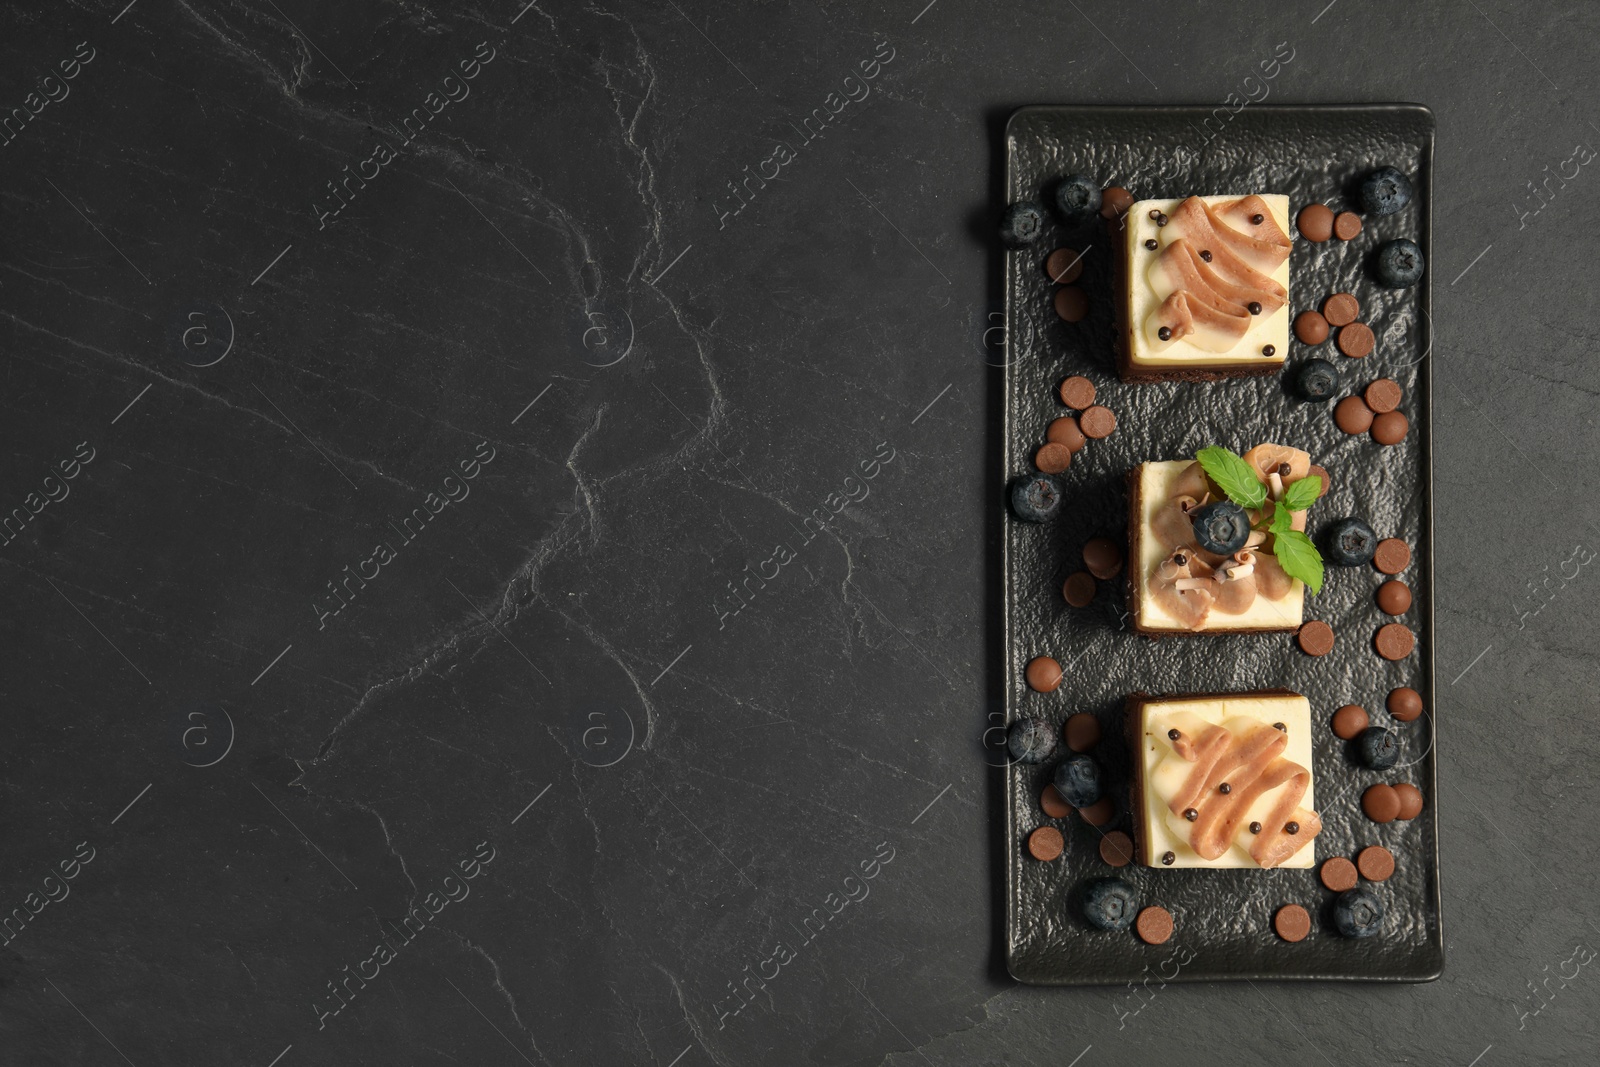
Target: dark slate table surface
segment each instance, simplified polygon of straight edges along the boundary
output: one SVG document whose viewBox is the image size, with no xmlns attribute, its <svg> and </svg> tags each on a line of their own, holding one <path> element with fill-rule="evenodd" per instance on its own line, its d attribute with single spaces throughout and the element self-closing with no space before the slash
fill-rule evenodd
<svg viewBox="0 0 1600 1067">
<path fill-rule="evenodd" d="M 1596 365 L 1590 350 L 1597 9 L 1583 4 L 1301 2 L 1189 5 L 902 3 L 493 3 L 98 0 L 6 6 L 0 38 L 0 336 L 4 342 L 4 733 L 0 737 L 0 1060 L 7 1064 L 881 1064 L 1363 1062 L 1498 1064 L 1585 1057 L 1600 986 L 1594 971 L 1596 569 Z M 1446 968 L 1435 984 L 1039 989 L 1016 986 L 999 965 L 998 799 L 979 739 L 997 707 L 998 370 L 983 348 L 1000 284 L 990 229 L 1004 116 L 1023 103 L 1223 103 L 1281 42 L 1293 51 L 1265 102 L 1422 101 L 1439 120 L 1434 244 L 1439 725 Z"/>
</svg>

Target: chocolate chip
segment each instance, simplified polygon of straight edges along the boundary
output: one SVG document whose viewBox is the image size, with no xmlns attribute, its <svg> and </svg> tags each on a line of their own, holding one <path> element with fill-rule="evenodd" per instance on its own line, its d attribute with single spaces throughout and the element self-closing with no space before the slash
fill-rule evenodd
<svg viewBox="0 0 1600 1067">
<path fill-rule="evenodd" d="M 1408 687 L 1398 687 L 1391 691 L 1386 702 L 1387 709 L 1394 718 L 1403 722 L 1411 722 L 1418 718 L 1424 710 L 1421 696 L 1415 689 Z"/>
<path fill-rule="evenodd" d="M 1064 737 L 1069 748 L 1076 753 L 1083 753 L 1091 750 L 1101 741 L 1102 731 L 1098 718 L 1091 713 L 1079 712 L 1068 717 L 1064 727 Z"/>
<path fill-rule="evenodd" d="M 1112 831 L 1101 838 L 1099 849 L 1102 860 L 1109 865 L 1115 867 L 1124 867 L 1132 861 L 1134 853 L 1133 843 L 1129 835 L 1121 831 Z"/>
<path fill-rule="evenodd" d="M 1053 420 L 1047 429 L 1046 442 L 1065 445 L 1074 454 L 1082 448 L 1086 440 L 1073 416 L 1062 416 Z"/>
<path fill-rule="evenodd" d="M 1169 940 L 1174 930 L 1174 921 L 1170 912 L 1160 906 L 1147 906 L 1140 911 L 1135 922 L 1135 929 L 1141 940 L 1151 945 L 1162 945 Z"/>
<path fill-rule="evenodd" d="M 1344 241 L 1352 240 L 1359 235 L 1362 229 L 1360 217 L 1351 212 L 1340 212 L 1333 221 L 1333 232 L 1335 236 Z"/>
<path fill-rule="evenodd" d="M 1070 466 L 1073 452 L 1066 444 L 1046 443 L 1037 450 L 1034 459 L 1034 464 L 1039 471 L 1051 474 L 1057 474 L 1066 471 Z"/>
<path fill-rule="evenodd" d="M 1338 428 L 1345 433 L 1353 435 L 1363 433 L 1370 429 L 1374 420 L 1374 414 L 1361 396 L 1350 396 L 1340 401 L 1334 408 L 1334 420 Z"/>
<path fill-rule="evenodd" d="M 1342 353 L 1351 358 L 1363 358 L 1373 351 L 1375 344 L 1375 336 L 1370 327 L 1360 322 L 1352 322 L 1339 329 L 1336 345 Z"/>
<path fill-rule="evenodd" d="M 1379 655 L 1390 661 L 1403 659 L 1413 651 L 1416 638 L 1410 629 L 1400 623 L 1391 623 L 1380 627 L 1374 639 L 1374 643 Z"/>
<path fill-rule="evenodd" d="M 1384 824 L 1394 820 L 1397 816 L 1401 807 L 1400 797 L 1392 786 L 1384 783 L 1379 783 L 1371 786 L 1363 793 L 1361 801 L 1363 812 L 1375 823 Z"/>
<path fill-rule="evenodd" d="M 1383 378 L 1370 383 L 1363 392 L 1363 397 L 1370 408 L 1377 413 L 1384 413 L 1392 411 L 1398 407 L 1403 395 L 1401 387 L 1391 379 Z"/>
<path fill-rule="evenodd" d="M 1158 227 L 1165 227 L 1169 221 L 1168 216 L 1164 213 L 1158 213 L 1156 220 Z"/>
<path fill-rule="evenodd" d="M 1279 464 L 1276 470 L 1280 477 L 1288 477 L 1292 472 L 1292 467 L 1287 461 Z"/>
<path fill-rule="evenodd" d="M 1088 379 L 1081 376 L 1071 376 L 1062 381 L 1059 388 L 1059 394 L 1064 405 L 1069 408 L 1080 411 L 1093 404 L 1096 394 L 1095 385 Z"/>
<path fill-rule="evenodd" d="M 1252 834 L 1260 834 L 1263 828 L 1261 822 L 1254 821 L 1249 824 L 1249 829 Z"/>
<path fill-rule="evenodd" d="M 1091 539 L 1084 544 L 1082 551 L 1082 557 L 1089 572 L 1099 579 L 1108 580 L 1114 577 L 1121 571 L 1124 561 L 1122 548 L 1109 538 L 1099 537 Z"/>
<path fill-rule="evenodd" d="M 1189 808 L 1184 811 L 1184 816 L 1187 820 L 1192 822 L 1197 820 L 1199 814 L 1197 810 L 1193 808 Z"/>
<path fill-rule="evenodd" d="M 1178 729 L 1174 728 L 1168 730 L 1168 736 L 1170 740 L 1177 740 L 1181 737 L 1181 733 Z"/>
<path fill-rule="evenodd" d="M 1343 892 L 1356 887 L 1359 881 L 1356 865 L 1345 857 L 1333 857 L 1323 863 L 1320 870 L 1320 879 L 1326 888 L 1334 892 Z"/>
<path fill-rule="evenodd" d="M 1095 405 L 1082 410 L 1079 417 L 1079 427 L 1088 438 L 1099 440 L 1108 436 L 1116 429 L 1117 422 L 1115 414 L 1105 406 Z"/>
<path fill-rule="evenodd" d="M 1178 566 L 1182 566 L 1186 565 L 1188 561 L 1187 556 L 1180 552 L 1174 554 L 1172 558 L 1173 563 Z"/>
<path fill-rule="evenodd" d="M 1292 835 L 1298 834 L 1300 827 L 1298 822 L 1291 821 L 1285 824 L 1284 829 L 1287 834 Z"/>
<path fill-rule="evenodd" d="M 1400 808 L 1397 818 L 1403 821 L 1413 819 L 1421 812 L 1423 805 L 1423 799 L 1419 789 L 1410 783 L 1398 783 L 1393 787 L 1400 799 Z"/>
<path fill-rule="evenodd" d="M 1317 243 L 1326 242 L 1333 234 L 1334 213 L 1327 206 L 1318 203 L 1308 205 L 1301 210 L 1297 218 L 1297 226 L 1300 234 L 1308 240 Z"/>
<path fill-rule="evenodd" d="M 1108 823 L 1115 817 L 1116 811 L 1114 804 L 1110 797 L 1103 797 L 1091 806 L 1080 809 L 1079 814 L 1088 825 L 1096 827 L 1102 826 Z"/>
<path fill-rule="evenodd" d="M 1358 854 L 1356 864 L 1363 878 L 1376 882 L 1382 882 L 1391 877 L 1395 869 L 1395 859 L 1389 851 L 1381 846 L 1369 846 Z"/>
<path fill-rule="evenodd" d="M 1372 438 L 1380 445 L 1391 446 L 1400 443 L 1405 437 L 1410 426 L 1405 415 L 1398 411 L 1389 411 L 1375 416 L 1371 429 Z"/>
<path fill-rule="evenodd" d="M 1219 793 L 1226 795 L 1231 793 L 1231 784 L 1224 782 L 1219 785 Z"/>
<path fill-rule="evenodd" d="M 1275 931 L 1284 940 L 1291 943 L 1302 941 L 1309 934 L 1311 927 L 1311 918 L 1306 909 L 1298 904 L 1290 904 L 1282 907 L 1276 912 L 1273 922 Z"/>
<path fill-rule="evenodd" d="M 1027 843 L 1028 851 L 1035 859 L 1046 862 L 1055 860 L 1062 854 L 1064 847 L 1064 839 L 1060 831 L 1052 826 L 1043 826 L 1036 829 L 1029 835 Z"/>
<path fill-rule="evenodd" d="M 1209 250 L 1203 249 L 1198 254 L 1203 261 L 1208 263 L 1212 261 L 1212 254 Z"/>
<path fill-rule="evenodd" d="M 1389 580 L 1379 587 L 1376 598 L 1379 609 L 1390 616 L 1398 616 L 1408 610 L 1412 602 L 1411 591 L 1405 583 L 1397 580 Z"/>
<path fill-rule="evenodd" d="M 1050 280 L 1057 284 L 1069 284 L 1077 280 L 1082 271 L 1083 254 L 1072 248 L 1062 247 L 1052 252 L 1046 260 L 1045 269 Z"/>
<path fill-rule="evenodd" d="M 1167 851 L 1162 855 L 1161 860 L 1163 865 L 1172 866 L 1175 862 L 1175 853 L 1171 851 Z"/>
<path fill-rule="evenodd" d="M 1109 186 L 1103 190 L 1100 212 L 1101 216 L 1108 220 L 1114 220 L 1123 216 L 1136 200 L 1132 193 L 1125 188 L 1118 186 Z"/>
<path fill-rule="evenodd" d="M 1391 575 L 1399 573 L 1409 565 L 1411 557 L 1410 549 L 1404 541 L 1392 537 L 1380 541 L 1376 547 L 1373 559 L 1374 566 L 1382 573 Z"/>
<path fill-rule="evenodd" d="M 1068 576 L 1063 587 L 1063 597 L 1069 605 L 1075 608 L 1087 607 L 1094 600 L 1097 590 L 1096 582 L 1092 575 L 1084 571 L 1080 571 Z"/>
<path fill-rule="evenodd" d="M 1168 327 L 1163 326 L 1158 329 L 1158 338 L 1163 341 L 1171 340 L 1172 332 Z"/>
<path fill-rule="evenodd" d="M 1062 680 L 1062 671 L 1057 661 L 1049 657 L 1041 656 L 1033 659 L 1026 665 L 1025 674 L 1027 684 L 1036 692 L 1051 692 L 1058 688 Z"/>
<path fill-rule="evenodd" d="M 1260 213 L 1257 213 L 1252 215 L 1250 220 L 1253 225 L 1259 225 L 1263 223 L 1264 219 L 1264 215 Z"/>
<path fill-rule="evenodd" d="M 1047 784 L 1040 795 L 1040 808 L 1049 818 L 1062 819 L 1070 817 L 1073 810 L 1052 784 Z"/>
<path fill-rule="evenodd" d="M 1328 624 L 1319 620 L 1312 620 L 1303 623 L 1297 634 L 1297 644 L 1307 655 L 1322 656 L 1332 651 L 1335 641 L 1334 632 Z"/>
<path fill-rule="evenodd" d="M 1275 346 L 1268 344 L 1261 349 L 1261 354 L 1265 357 L 1273 357 L 1276 352 Z"/>
<path fill-rule="evenodd" d="M 1363 707 L 1351 704 L 1339 708 L 1332 718 L 1332 730 L 1335 736 L 1343 740 L 1353 740 L 1370 726 L 1370 717 Z"/>
<path fill-rule="evenodd" d="M 1261 303 L 1252 300 L 1247 306 L 1247 308 L 1252 315 L 1257 315 L 1261 314 L 1262 308 Z"/>
<path fill-rule="evenodd" d="M 1279 730 L 1281 732 L 1287 732 L 1286 724 L 1281 722 L 1277 722 L 1273 724 L 1275 729 Z"/>
<path fill-rule="evenodd" d="M 1353 322 L 1358 318 L 1360 310 L 1359 302 L 1351 293 L 1337 293 L 1327 298 L 1321 311 L 1331 326 L 1341 327 Z"/>
<path fill-rule="evenodd" d="M 1159 247 L 1158 242 L 1152 238 L 1147 240 L 1143 243 L 1146 249 L 1154 251 Z"/>
<path fill-rule="evenodd" d="M 1076 286 L 1068 285 L 1060 288 L 1056 293 L 1054 300 L 1054 309 L 1062 320 L 1071 323 L 1081 322 L 1087 316 L 1090 305 L 1085 291 Z"/>
<path fill-rule="evenodd" d="M 1153 221 L 1157 220 L 1161 216 L 1162 212 L 1158 209 L 1151 208 L 1148 213 L 1148 218 Z"/>
<path fill-rule="evenodd" d="M 1323 315 L 1313 310 L 1306 310 L 1297 315 L 1292 325 L 1296 338 L 1306 345 L 1318 345 L 1324 342 L 1329 335 L 1329 324 Z"/>
</svg>

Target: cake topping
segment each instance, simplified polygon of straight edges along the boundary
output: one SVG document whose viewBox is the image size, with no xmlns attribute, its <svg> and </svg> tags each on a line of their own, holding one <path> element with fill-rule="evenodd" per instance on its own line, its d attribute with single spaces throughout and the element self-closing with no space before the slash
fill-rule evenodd
<svg viewBox="0 0 1600 1067">
<path fill-rule="evenodd" d="M 1264 816 L 1250 822 L 1249 856 L 1262 867 L 1278 866 L 1305 845 L 1298 836 L 1304 827 L 1312 838 L 1322 829 L 1318 814 L 1300 806 L 1311 782 L 1310 770 L 1282 756 L 1288 744 L 1284 733 L 1256 720 L 1241 717 L 1226 719 L 1220 724 L 1196 720 L 1195 742 L 1172 746 L 1175 754 L 1192 765 L 1167 799 L 1169 809 L 1192 825 L 1185 838 L 1198 855 L 1212 861 L 1224 855 L 1251 814 Z M 1281 827 L 1281 832 L 1267 834 L 1257 827 L 1259 823 Z"/>
<path fill-rule="evenodd" d="M 1159 247 L 1157 242 L 1153 237 L 1144 242 L 1146 249 L 1153 251 Z"/>
<path fill-rule="evenodd" d="M 1284 288 L 1268 275 L 1288 258 L 1289 240 L 1276 225 L 1255 225 L 1248 234 L 1235 226 L 1262 213 L 1265 203 L 1259 196 L 1249 196 L 1211 206 L 1201 197 L 1191 196 L 1180 203 L 1160 233 L 1161 252 L 1148 268 L 1147 277 L 1154 295 L 1162 302 L 1143 325 L 1146 336 L 1167 343 L 1184 339 L 1206 352 L 1227 352 L 1249 331 L 1253 303 L 1269 313 L 1283 306 L 1288 296 Z"/>
<path fill-rule="evenodd" d="M 1167 851 L 1162 854 L 1161 861 L 1163 865 L 1170 866 L 1174 864 L 1176 857 L 1174 852 L 1170 851 Z"/>
<path fill-rule="evenodd" d="M 1247 306 L 1247 308 L 1252 315 L 1260 315 L 1262 312 L 1262 305 L 1257 301 L 1251 301 Z"/>
</svg>

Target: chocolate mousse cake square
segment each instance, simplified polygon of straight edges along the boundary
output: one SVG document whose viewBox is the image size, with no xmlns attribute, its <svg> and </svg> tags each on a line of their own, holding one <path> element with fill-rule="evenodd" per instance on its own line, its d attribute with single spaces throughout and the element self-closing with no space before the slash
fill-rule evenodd
<svg viewBox="0 0 1600 1067">
<path fill-rule="evenodd" d="M 1205 551 L 1197 545 L 1187 511 L 1219 495 L 1195 460 L 1150 461 L 1133 468 L 1128 474 L 1129 532 L 1128 578 L 1133 629 L 1146 635 L 1296 631 L 1303 622 L 1305 584 L 1288 576 L 1271 551 L 1270 534 L 1255 529 L 1242 549 L 1225 558 Z M 1308 453 L 1278 445 L 1261 445 L 1245 454 L 1247 463 L 1288 464 L 1291 474 L 1278 476 L 1276 485 L 1291 484 L 1311 471 Z M 1294 515 L 1295 529 L 1305 528 L 1304 511 Z"/>
<path fill-rule="evenodd" d="M 1134 202 L 1113 237 L 1117 264 L 1117 356 L 1120 375 L 1126 382 L 1195 381 L 1274 374 L 1283 367 L 1289 346 L 1290 225 L 1288 196 L 1273 194 L 1253 194 L 1242 196 L 1203 196 Z"/>
<path fill-rule="evenodd" d="M 1135 765 L 1130 808 L 1134 815 L 1137 863 L 1154 868 L 1312 868 L 1316 862 L 1314 840 L 1323 826 L 1314 806 L 1311 721 L 1308 698 L 1285 689 L 1239 693 L 1207 693 L 1157 697 L 1134 693 L 1126 699 L 1126 730 Z"/>
</svg>

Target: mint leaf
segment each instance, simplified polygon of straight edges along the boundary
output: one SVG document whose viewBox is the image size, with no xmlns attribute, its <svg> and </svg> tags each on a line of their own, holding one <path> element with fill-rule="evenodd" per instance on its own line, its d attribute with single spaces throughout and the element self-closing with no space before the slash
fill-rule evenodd
<svg viewBox="0 0 1600 1067">
<path fill-rule="evenodd" d="M 1295 512 L 1305 510 L 1321 495 L 1322 481 L 1319 475 L 1309 475 L 1287 485 L 1282 502 Z"/>
<path fill-rule="evenodd" d="M 1320 592 L 1324 577 L 1323 560 L 1311 539 L 1304 532 L 1288 530 L 1274 533 L 1273 552 L 1286 574 L 1303 581 L 1313 594 Z M 1287 515 L 1285 510 L 1279 513 Z"/>
<path fill-rule="evenodd" d="M 1210 446 L 1196 452 L 1196 458 L 1207 475 L 1216 482 L 1233 502 L 1247 509 L 1260 508 L 1266 499 L 1266 488 L 1256 477 L 1249 466 L 1239 456 L 1227 449 L 1219 446 Z"/>
<path fill-rule="evenodd" d="M 1267 528 L 1272 534 L 1277 535 L 1293 532 L 1292 520 L 1292 512 L 1282 501 L 1274 502 L 1271 518 Z"/>
</svg>

